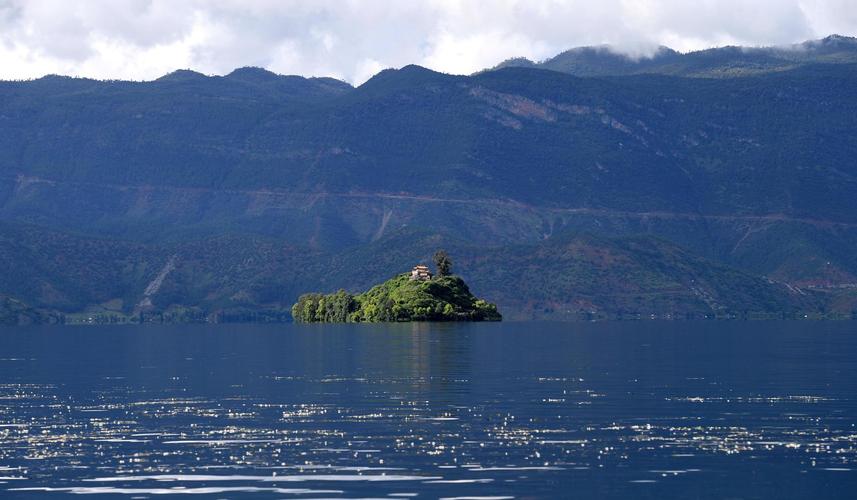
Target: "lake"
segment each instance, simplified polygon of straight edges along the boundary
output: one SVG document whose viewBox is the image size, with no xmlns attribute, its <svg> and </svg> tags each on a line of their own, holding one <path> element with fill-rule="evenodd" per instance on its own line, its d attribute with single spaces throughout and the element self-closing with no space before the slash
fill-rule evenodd
<svg viewBox="0 0 857 500">
<path fill-rule="evenodd" d="M 129 499 L 191 495 L 204 498 L 497 498 L 853 498 L 857 485 L 857 325 L 853 322 L 641 322 L 345 325 L 227 325 L 12 328 L 0 331 L 0 498 L 55 498 L 77 493 Z"/>
</svg>

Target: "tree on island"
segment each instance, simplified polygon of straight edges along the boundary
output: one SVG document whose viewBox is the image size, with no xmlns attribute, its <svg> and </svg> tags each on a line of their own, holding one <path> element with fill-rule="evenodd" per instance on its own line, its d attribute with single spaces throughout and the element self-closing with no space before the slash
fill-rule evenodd
<svg viewBox="0 0 857 500">
<path fill-rule="evenodd" d="M 434 254 L 433 259 L 436 266 L 438 278 L 439 277 L 449 276 L 451 274 L 452 266 L 452 261 L 446 251 L 441 249 Z"/>
</svg>

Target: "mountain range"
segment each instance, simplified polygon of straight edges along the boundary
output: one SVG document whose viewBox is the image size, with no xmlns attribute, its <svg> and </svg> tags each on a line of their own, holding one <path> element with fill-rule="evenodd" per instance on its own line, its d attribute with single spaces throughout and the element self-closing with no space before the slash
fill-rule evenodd
<svg viewBox="0 0 857 500">
<path fill-rule="evenodd" d="M 288 308 L 302 291 L 358 290 L 409 269 L 443 246 L 476 294 L 496 303 L 508 319 L 763 314 L 853 314 L 857 307 L 857 39 L 833 36 L 787 48 L 723 48 L 685 54 L 663 49 L 650 58 L 632 59 L 602 47 L 574 49 L 539 64 L 518 59 L 470 76 L 450 76 L 416 66 L 384 71 L 357 87 L 333 79 L 282 76 L 257 68 L 242 68 L 222 77 L 181 70 L 150 82 L 102 81 L 55 76 L 0 84 L 0 290 L 8 315 L 97 318 L 139 316 L 180 320 L 287 319 Z"/>
<path fill-rule="evenodd" d="M 523 57 L 510 59 L 499 64 L 494 69 L 506 67 L 524 67 L 546 69 L 585 77 L 642 74 L 660 74 L 689 77 L 726 78 L 746 76 L 788 70 L 809 64 L 857 63 L 857 39 L 838 35 L 832 35 L 820 40 L 814 40 L 788 46 L 770 47 L 748 47 L 732 46 L 682 53 L 661 45 L 647 57 L 631 57 L 608 45 L 580 47 L 569 50 L 541 62 L 535 62 Z"/>
</svg>

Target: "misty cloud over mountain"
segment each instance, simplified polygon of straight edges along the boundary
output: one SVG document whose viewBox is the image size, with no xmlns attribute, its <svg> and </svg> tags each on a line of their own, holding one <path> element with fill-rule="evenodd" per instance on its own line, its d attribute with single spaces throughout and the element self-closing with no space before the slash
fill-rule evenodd
<svg viewBox="0 0 857 500">
<path fill-rule="evenodd" d="M 573 0 L 544 2 L 431 0 L 422 2 L 317 0 L 312 2 L 260 0 L 252 2 L 233 0 L 176 2 L 165 0 L 95 0 L 84 2 L 53 0 L 0 0 L 0 57 L 4 62 L 1 79 L 33 78 L 52 73 L 111 79 L 152 79 L 179 68 L 191 68 L 207 74 L 225 74 L 237 66 L 262 66 L 278 73 L 337 77 L 358 85 L 382 69 L 414 63 L 447 73 L 468 74 L 517 56 L 539 61 L 574 46 L 608 44 L 621 52 L 637 57 L 652 55 L 660 44 L 682 51 L 726 45 L 783 45 L 833 34 L 857 35 L 857 15 L 849 0 L 726 0 L 714 2 L 604 0 L 599 2 Z"/>
</svg>

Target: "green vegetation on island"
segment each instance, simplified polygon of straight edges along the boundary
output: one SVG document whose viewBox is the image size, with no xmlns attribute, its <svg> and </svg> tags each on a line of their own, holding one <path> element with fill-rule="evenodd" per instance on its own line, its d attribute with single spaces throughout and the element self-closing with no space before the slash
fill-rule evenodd
<svg viewBox="0 0 857 500">
<path fill-rule="evenodd" d="M 502 318 L 495 305 L 474 296 L 462 278 L 451 274 L 452 262 L 443 250 L 436 252 L 434 258 L 438 275 L 432 275 L 427 266 L 416 265 L 411 272 L 398 275 L 364 293 L 353 295 L 343 290 L 330 294 L 311 293 L 302 295 L 292 309 L 292 317 L 299 322 L 389 322 L 416 321 L 500 321 Z"/>
</svg>

